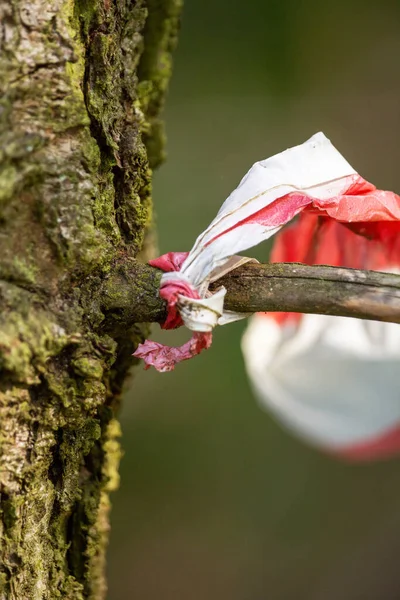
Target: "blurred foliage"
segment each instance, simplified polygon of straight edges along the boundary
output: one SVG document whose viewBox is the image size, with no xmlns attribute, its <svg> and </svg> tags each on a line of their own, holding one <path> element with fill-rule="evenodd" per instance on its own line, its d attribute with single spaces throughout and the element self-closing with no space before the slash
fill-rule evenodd
<svg viewBox="0 0 400 600">
<path fill-rule="evenodd" d="M 121 489 L 113 498 L 112 537 L 109 558 L 110 600 L 224 600 L 391 600 L 400 597 L 398 558 L 400 551 L 400 465 L 398 460 L 371 465 L 347 465 L 324 456 L 288 436 L 255 403 L 245 377 L 240 350 L 240 337 L 245 323 L 217 329 L 211 350 L 177 368 L 173 374 L 135 371 L 135 384 L 127 388 L 122 417 L 124 454 Z M 400 2 L 393 0 L 372 1 L 262 0 L 187 0 L 166 113 L 169 159 L 156 175 L 154 191 L 160 251 L 187 250 L 252 163 L 307 139 L 321 129 L 365 178 L 386 189 L 400 190 L 400 67 Z M 188 337 L 188 332 L 154 333 L 156 338 L 175 345 Z M 268 256 L 266 245 L 248 253 L 261 258 Z"/>
</svg>

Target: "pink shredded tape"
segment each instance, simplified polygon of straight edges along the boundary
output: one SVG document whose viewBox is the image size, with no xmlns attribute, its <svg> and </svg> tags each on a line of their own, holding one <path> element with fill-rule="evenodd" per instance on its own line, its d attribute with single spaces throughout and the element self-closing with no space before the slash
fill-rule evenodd
<svg viewBox="0 0 400 600">
<path fill-rule="evenodd" d="M 237 253 L 251 247 L 272 236 L 283 226 L 300 213 L 311 213 L 347 224 L 360 234 L 377 239 L 390 234 L 396 245 L 400 231 L 400 198 L 392 192 L 377 190 L 375 186 L 362 178 L 347 162 L 323 134 L 319 133 L 303 144 L 255 164 L 224 203 L 217 216 L 207 229 L 200 235 L 190 253 L 169 253 L 149 263 L 167 272 L 180 272 L 176 279 L 161 280 L 160 294 L 168 303 L 168 317 L 162 328 L 169 329 L 179 327 L 186 318 L 179 313 L 179 298 L 204 299 L 208 297 L 207 289 L 214 270 Z M 180 348 L 173 348 L 149 341 L 139 345 L 133 356 L 143 358 L 147 367 L 153 366 L 160 371 L 171 371 L 177 363 L 194 356 L 211 345 L 212 337 L 209 331 L 203 333 L 197 328 L 191 340 Z M 226 315 L 221 307 L 222 320 L 222 324 Z M 192 318 L 196 316 L 194 308 Z"/>
<path fill-rule="evenodd" d="M 176 364 L 191 358 L 199 353 L 204 349 L 208 349 L 212 342 L 212 333 L 194 332 L 191 339 L 180 347 L 171 347 L 147 339 L 144 344 L 139 344 L 134 356 L 142 358 L 145 362 L 145 370 L 153 366 L 160 372 L 167 372 L 173 370 Z M 165 329 L 174 329 L 180 327 L 183 323 L 176 306 L 180 295 L 197 299 L 201 297 L 190 284 L 179 280 L 160 285 L 160 296 L 167 301 L 168 310 L 167 319 L 161 327 Z M 150 261 L 149 264 L 166 272 L 179 271 L 188 253 L 178 252 L 170 252 Z"/>
</svg>

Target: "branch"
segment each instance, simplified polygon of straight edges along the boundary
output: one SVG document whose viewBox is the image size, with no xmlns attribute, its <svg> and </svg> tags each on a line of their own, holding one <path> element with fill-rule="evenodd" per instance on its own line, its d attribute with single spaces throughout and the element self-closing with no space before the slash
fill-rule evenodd
<svg viewBox="0 0 400 600">
<path fill-rule="evenodd" d="M 260 312 L 269 311 L 309 313 L 351 317 L 381 321 L 400 323 L 400 276 L 394 274 L 341 268 L 326 266 L 311 266 L 295 263 L 250 264 L 233 271 L 218 281 L 218 285 L 224 285 L 227 289 L 225 307 L 229 310 L 241 312 Z"/>
<path fill-rule="evenodd" d="M 210 287 L 213 291 L 222 285 L 227 289 L 225 304 L 226 309 L 239 312 L 266 312 L 270 311 L 324 314 L 400 323 L 400 275 L 325 266 L 310 266 L 298 263 L 254 264 L 250 263 L 231 272 Z M 99 293 L 101 309 L 105 317 L 102 326 L 109 332 L 131 327 L 134 323 L 151 322 L 162 323 L 166 317 L 166 304 L 157 294 L 162 272 L 150 266 L 133 261 L 116 266 L 109 278 L 104 281 Z"/>
</svg>

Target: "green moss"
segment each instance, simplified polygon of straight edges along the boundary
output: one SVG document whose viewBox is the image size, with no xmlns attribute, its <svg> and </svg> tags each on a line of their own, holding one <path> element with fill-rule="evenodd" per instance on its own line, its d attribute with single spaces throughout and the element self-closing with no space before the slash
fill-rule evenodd
<svg viewBox="0 0 400 600">
<path fill-rule="evenodd" d="M 93 200 L 92 208 L 93 212 L 94 220 L 96 227 L 102 230 L 112 242 L 114 246 L 118 246 L 121 241 L 121 235 L 116 222 L 115 217 L 114 198 L 115 200 L 115 190 L 113 186 L 113 174 L 110 168 L 106 173 L 100 173 L 98 181 L 98 193 Z"/>
<path fill-rule="evenodd" d="M 119 464 L 122 456 L 122 452 L 119 440 L 122 434 L 120 424 L 116 419 L 112 419 L 108 424 L 106 430 L 104 446 L 105 454 L 105 459 L 102 470 L 105 481 L 104 492 L 109 493 L 118 489 L 119 483 Z"/>
<path fill-rule="evenodd" d="M 39 270 L 32 256 L 21 257 L 17 255 L 14 257 L 3 255 L 3 259 L 0 264 L 0 279 L 14 283 L 18 285 L 33 287 L 37 281 L 37 277 Z"/>
<path fill-rule="evenodd" d="M 145 49 L 141 59 L 138 72 L 140 83 L 138 87 L 138 94 L 149 125 L 145 132 L 145 140 L 148 151 L 150 166 L 155 169 L 164 159 L 165 136 L 163 123 L 161 119 L 161 113 L 164 106 L 166 92 L 170 80 L 172 69 L 172 53 L 177 42 L 177 37 L 183 0 L 148 0 L 147 4 L 149 13 L 144 32 L 145 44 Z"/>
<path fill-rule="evenodd" d="M 7 165 L 0 170 L 0 203 L 7 201 L 12 197 L 17 184 L 19 179 L 18 172 L 15 166 Z"/>
<path fill-rule="evenodd" d="M 8 586 L 7 585 L 8 579 L 6 574 L 4 573 L 0 573 L 0 592 L 4 593 L 6 590 Z"/>
<path fill-rule="evenodd" d="M 61 115 L 63 118 L 58 120 L 54 129 L 58 132 L 79 126 L 90 126 L 90 120 L 84 103 L 84 99 L 82 89 L 82 85 L 84 73 L 84 67 L 83 48 L 76 44 L 75 49 L 77 56 L 77 62 L 66 62 L 65 75 L 68 80 L 68 87 L 71 91 L 67 97 L 65 112 Z"/>
<path fill-rule="evenodd" d="M 115 265 L 113 270 L 103 283 L 101 294 L 101 309 L 106 316 L 103 328 L 111 328 L 115 331 L 123 331 L 135 323 L 163 321 L 165 317 L 165 303 L 159 296 L 158 290 L 162 272 L 146 265 L 133 260 Z M 140 302 L 132 303 L 132 298 L 140 297 Z"/>
<path fill-rule="evenodd" d="M 13 269 L 17 276 L 25 282 L 31 284 L 35 284 L 36 278 L 38 272 L 38 268 L 36 264 L 23 258 L 16 257 L 13 262 L 14 269 Z"/>
<path fill-rule="evenodd" d="M 36 380 L 38 369 L 44 368 L 48 358 L 58 353 L 69 341 L 65 331 L 50 321 L 45 313 L 36 313 L 32 312 L 23 314 L 14 311 L 4 316 L 0 324 L 1 328 L 0 349 L 0 368 L 20 379 Z"/>
<path fill-rule="evenodd" d="M 103 367 L 101 361 L 100 361 L 89 356 L 87 357 L 81 357 L 76 359 L 72 361 L 72 365 L 75 372 L 84 377 L 87 377 L 93 379 L 101 379 L 103 374 Z"/>
<path fill-rule="evenodd" d="M 73 3 L 74 7 L 74 17 L 75 21 L 78 25 L 77 30 L 79 30 L 79 25 L 83 34 L 84 38 L 87 38 L 91 29 L 95 27 L 97 19 L 98 3 L 96 0 L 77 0 Z"/>
</svg>

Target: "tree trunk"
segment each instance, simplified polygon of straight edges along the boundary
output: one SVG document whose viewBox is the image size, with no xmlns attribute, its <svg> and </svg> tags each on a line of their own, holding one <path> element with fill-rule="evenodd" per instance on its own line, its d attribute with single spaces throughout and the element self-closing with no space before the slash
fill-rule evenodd
<svg viewBox="0 0 400 600">
<path fill-rule="evenodd" d="M 0 104 L 0 483 L 0 600 L 102 599 L 106 593 L 104 570 L 109 523 L 109 493 L 118 485 L 119 429 L 116 413 L 122 384 L 132 363 L 131 354 L 145 333 L 144 326 L 134 325 L 129 330 L 118 324 L 118 314 L 106 314 L 113 288 L 104 284 L 110 274 L 120 273 L 119 282 L 123 288 L 125 271 L 135 272 L 135 257 L 142 248 L 151 217 L 151 170 L 163 157 L 163 133 L 159 115 L 170 73 L 170 56 L 176 37 L 181 0 L 0 0 L 0 83 L 3 87 Z"/>
</svg>

